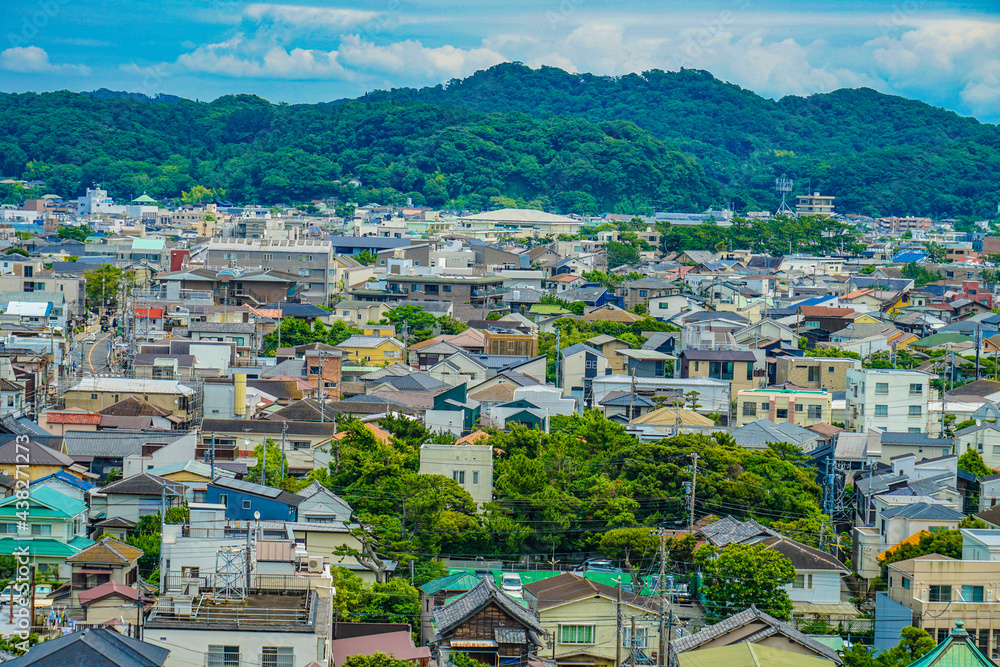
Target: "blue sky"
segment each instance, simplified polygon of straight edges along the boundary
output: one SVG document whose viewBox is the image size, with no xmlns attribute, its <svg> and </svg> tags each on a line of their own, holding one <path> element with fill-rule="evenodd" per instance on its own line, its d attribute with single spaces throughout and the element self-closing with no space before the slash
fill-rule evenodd
<svg viewBox="0 0 1000 667">
<path fill-rule="evenodd" d="M 550 0 L 464 1 L 356 0 L 352 2 L 259 2 L 172 0 L 23 0 L 5 0 L 0 45 L 0 91 L 116 89 L 153 94 L 163 92 L 206 101 L 228 93 L 253 93 L 275 102 L 311 102 L 353 97 L 376 88 L 434 85 L 504 61 L 520 61 L 532 66 L 551 65 L 572 71 L 614 75 L 651 69 L 698 68 L 772 98 L 862 86 L 919 99 L 994 123 L 1000 119 L 1000 2 L 934 2 L 925 0 L 796 2 L 776 0 L 710 0 L 699 3 L 668 0 Z"/>
</svg>

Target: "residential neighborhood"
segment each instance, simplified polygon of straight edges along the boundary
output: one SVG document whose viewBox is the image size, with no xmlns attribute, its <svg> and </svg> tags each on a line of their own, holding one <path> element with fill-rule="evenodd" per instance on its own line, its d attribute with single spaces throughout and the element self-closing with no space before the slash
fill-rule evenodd
<svg viewBox="0 0 1000 667">
<path fill-rule="evenodd" d="M 971 250 L 957 263 L 931 256 L 935 244 L 991 245 L 1000 238 L 936 221 L 903 239 L 887 262 L 876 240 L 884 225 L 827 211 L 873 246 L 855 254 L 769 256 L 748 251 L 667 251 L 657 217 L 567 216 L 498 211 L 459 225 L 460 211 L 354 206 L 350 215 L 275 209 L 258 222 L 253 211 L 214 202 L 210 235 L 197 209 L 151 203 L 141 220 L 93 204 L 106 196 L 97 184 L 76 206 L 46 206 L 31 222 L 17 223 L 4 276 L 11 279 L 0 348 L 0 513 L 6 520 L 1 550 L 13 560 L 0 601 L 0 626 L 12 637 L 25 622 L 39 641 L 10 664 L 47 664 L 69 651 L 135 651 L 162 665 L 333 665 L 385 651 L 414 665 L 531 665 L 537 667 L 713 664 L 726 660 L 852 665 L 857 651 L 886 652 L 917 631 L 939 652 L 966 651 L 968 664 L 1000 661 L 1000 629 L 992 609 L 1000 543 L 999 316 L 991 311 L 1000 283 L 988 259 Z M 654 239 L 643 256 L 622 262 L 606 229 Z M 85 230 L 84 241 L 67 241 L 64 230 Z M 745 572 L 757 572 L 757 587 L 740 584 Z"/>
</svg>

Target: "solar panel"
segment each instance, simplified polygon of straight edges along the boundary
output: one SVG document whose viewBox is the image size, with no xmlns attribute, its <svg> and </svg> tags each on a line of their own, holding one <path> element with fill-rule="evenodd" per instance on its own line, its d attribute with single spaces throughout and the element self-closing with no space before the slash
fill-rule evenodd
<svg viewBox="0 0 1000 667">
<path fill-rule="evenodd" d="M 233 489 L 256 495 L 272 498 L 276 498 L 281 495 L 282 490 L 251 483 L 243 480 L 231 479 L 217 479 L 214 483 L 215 485 Z"/>
</svg>

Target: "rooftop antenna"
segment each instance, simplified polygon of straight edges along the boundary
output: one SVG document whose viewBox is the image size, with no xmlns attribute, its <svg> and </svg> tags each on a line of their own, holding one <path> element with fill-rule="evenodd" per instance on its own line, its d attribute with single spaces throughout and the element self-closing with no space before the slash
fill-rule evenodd
<svg viewBox="0 0 1000 667">
<path fill-rule="evenodd" d="M 794 216 L 795 214 L 786 202 L 787 196 L 793 189 L 794 181 L 786 177 L 784 173 L 781 176 L 775 179 L 775 191 L 781 194 L 781 203 L 775 215 L 787 215 Z"/>
</svg>

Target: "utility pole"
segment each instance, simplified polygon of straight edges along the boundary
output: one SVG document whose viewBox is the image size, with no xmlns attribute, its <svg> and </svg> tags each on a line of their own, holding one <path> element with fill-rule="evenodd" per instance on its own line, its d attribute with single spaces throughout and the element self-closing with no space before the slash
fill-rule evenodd
<svg viewBox="0 0 1000 667">
<path fill-rule="evenodd" d="M 622 581 L 620 576 L 617 581 L 616 616 L 616 652 L 615 667 L 619 667 L 621 663 L 622 633 L 622 615 L 621 613 Z"/>
<path fill-rule="evenodd" d="M 697 465 L 698 455 L 695 451 L 690 454 L 692 461 L 692 483 L 690 503 L 690 530 L 693 534 L 695 523 L 695 502 L 696 494 L 697 472 Z"/>
<path fill-rule="evenodd" d="M 285 449 L 286 437 L 287 425 L 287 421 L 282 421 L 282 435 L 281 452 L 282 456 L 281 469 L 281 475 L 283 479 L 284 477 L 286 468 Z"/>
<path fill-rule="evenodd" d="M 323 350 L 318 350 L 319 354 L 319 378 L 318 383 L 319 392 L 318 392 L 321 410 L 321 423 L 325 422 L 325 399 L 323 367 Z"/>
<path fill-rule="evenodd" d="M 631 616 L 630 649 L 629 663 L 634 667 L 636 664 L 636 650 L 637 646 L 636 627 L 636 621 L 635 614 Z"/>
<path fill-rule="evenodd" d="M 635 383 L 635 369 L 633 366 L 631 373 L 631 385 L 629 405 L 628 420 L 630 421 L 635 418 L 634 411 Z"/>
<path fill-rule="evenodd" d="M 214 482 L 215 471 L 216 443 L 216 434 L 213 432 L 211 441 L 212 445 L 211 450 L 211 477 L 210 481 Z"/>
<path fill-rule="evenodd" d="M 160 573 L 159 582 L 159 593 L 162 597 L 164 593 L 164 587 L 166 574 L 164 564 L 165 562 L 163 554 L 163 536 L 165 529 L 166 497 L 166 482 L 164 479 L 161 483 L 161 508 L 160 553 L 160 558 L 159 569 Z"/>
<path fill-rule="evenodd" d="M 659 575 L 659 624 L 658 633 L 659 641 L 658 658 L 657 663 L 659 667 L 664 667 L 666 664 L 666 648 L 668 640 L 667 635 L 669 632 L 669 622 L 665 631 L 664 614 L 664 598 L 666 594 L 666 530 L 661 527 L 658 529 L 659 535 L 660 562 Z M 672 610 L 667 612 L 672 614 Z"/>
</svg>

